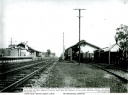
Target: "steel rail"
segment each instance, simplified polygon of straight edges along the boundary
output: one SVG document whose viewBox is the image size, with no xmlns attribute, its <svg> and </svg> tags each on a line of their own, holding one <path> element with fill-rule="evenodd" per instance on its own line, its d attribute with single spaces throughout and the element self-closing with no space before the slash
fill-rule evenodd
<svg viewBox="0 0 128 95">
<path fill-rule="evenodd" d="M 101 69 L 115 76 L 121 80 L 126 83 L 128 83 L 128 79 L 125 78 L 114 73 L 102 67 L 92 64 L 91 65 Z"/>
<path fill-rule="evenodd" d="M 36 65 L 37 65 L 43 62 L 48 62 L 46 61 L 40 61 L 42 62 L 33 63 L 35 64 L 26 65 L 22 67 L 18 67 L 8 71 L 1 73 L 0 74 L 1 75 L 2 75 L 12 72 L 23 69 Z"/>
<path fill-rule="evenodd" d="M 91 65 L 101 69 L 113 75 L 119 79 L 126 83 L 128 83 L 128 79 L 127 79 L 116 74 L 112 72 L 101 67 L 93 64 L 89 64 Z M 75 63 L 79 63 L 77 62 L 73 60 Z M 116 69 L 116 68 L 115 67 L 115 69 Z M 122 69 L 122 71 L 123 71 L 123 70 Z M 125 70 L 125 72 L 126 72 L 126 71 Z"/>
<path fill-rule="evenodd" d="M 107 67 L 111 67 L 122 71 L 127 72 L 128 72 L 128 70 L 123 69 L 118 67 L 114 67 L 114 65 L 111 65 Z M 101 64 L 99 65 L 106 66 L 102 64 Z"/>
<path fill-rule="evenodd" d="M 7 92 L 11 91 L 17 87 L 18 86 L 22 84 L 26 81 L 37 73 L 41 71 L 42 70 L 43 70 L 50 65 L 52 65 L 50 64 L 55 62 L 53 61 L 48 64 L 42 67 L 41 67 L 37 70 L 36 70 L 33 72 L 27 75 L 23 78 L 22 78 L 14 83 L 8 86 L 1 90 L 0 91 L 1 92 Z"/>
</svg>

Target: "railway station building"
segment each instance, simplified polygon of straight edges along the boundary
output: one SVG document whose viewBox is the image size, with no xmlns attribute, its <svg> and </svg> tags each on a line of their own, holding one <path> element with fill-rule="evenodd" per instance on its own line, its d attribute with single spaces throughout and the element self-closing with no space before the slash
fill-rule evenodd
<svg viewBox="0 0 128 95">
<path fill-rule="evenodd" d="M 8 48 L 1 48 L 0 51 L 0 56 L 13 56 L 18 57 L 16 56 L 29 57 L 37 57 L 41 55 L 41 52 L 34 49 L 27 45 L 26 43 L 22 42 L 22 43 L 17 44 L 19 45 L 13 45 Z"/>
</svg>

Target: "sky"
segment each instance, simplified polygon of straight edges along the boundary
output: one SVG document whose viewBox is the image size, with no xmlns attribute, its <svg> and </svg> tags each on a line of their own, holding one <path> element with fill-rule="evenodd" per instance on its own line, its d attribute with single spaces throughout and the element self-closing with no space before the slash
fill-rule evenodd
<svg viewBox="0 0 128 95">
<path fill-rule="evenodd" d="M 45 52 L 48 48 L 49 50 L 50 48 L 51 52 L 55 52 L 57 56 L 61 56 L 60 55 L 63 51 L 63 31 L 64 33 L 64 41 L 65 49 L 75 44 L 79 41 L 79 18 L 77 17 L 79 14 L 78 10 L 72 10 L 75 9 L 87 9 L 81 11 L 81 40 L 84 40 L 99 47 L 103 48 L 115 43 L 115 41 L 114 37 L 116 32 L 116 28 L 120 26 L 120 24 L 123 24 L 128 25 L 128 0 L 0 0 L 0 48 L 7 48 L 10 43 L 12 37 L 13 44 L 17 44 L 21 42 L 28 42 L 27 44 L 36 50 Z"/>
</svg>

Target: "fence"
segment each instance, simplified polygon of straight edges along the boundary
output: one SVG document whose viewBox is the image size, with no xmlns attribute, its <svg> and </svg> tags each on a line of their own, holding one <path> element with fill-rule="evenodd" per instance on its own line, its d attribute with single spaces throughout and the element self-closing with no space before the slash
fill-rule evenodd
<svg viewBox="0 0 128 95">
<path fill-rule="evenodd" d="M 116 52 L 107 51 L 105 52 L 101 51 L 103 52 L 96 51 L 95 53 L 94 51 L 94 61 L 100 63 L 104 62 L 102 63 L 108 63 L 109 65 L 109 63 L 114 65 L 117 66 L 121 67 L 122 68 L 127 69 L 128 67 L 128 58 L 127 53 L 122 53 L 122 51 Z"/>
</svg>

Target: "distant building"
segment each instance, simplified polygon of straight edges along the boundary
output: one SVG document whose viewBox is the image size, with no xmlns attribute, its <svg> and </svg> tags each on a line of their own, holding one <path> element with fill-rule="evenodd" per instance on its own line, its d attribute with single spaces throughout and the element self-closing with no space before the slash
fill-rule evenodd
<svg viewBox="0 0 128 95">
<path fill-rule="evenodd" d="M 116 60 L 116 58 L 114 58 L 117 53 L 118 52 L 120 48 L 117 44 L 112 44 L 114 45 L 111 45 L 107 48 L 103 49 L 104 51 L 104 52 L 108 53 L 108 63 L 112 63 L 112 62 L 111 58 L 112 59 Z"/>
<path fill-rule="evenodd" d="M 113 44 L 108 47 L 103 48 L 96 50 L 94 55 L 95 59 L 95 61 L 107 63 L 115 63 L 116 60 L 118 60 L 120 54 L 119 53 L 120 48 L 117 44 Z"/>
<path fill-rule="evenodd" d="M 12 45 L 8 47 L 10 48 L 3 48 L 5 49 L 1 48 L 0 51 L 0 56 L 20 56 L 33 57 L 37 57 L 41 56 L 41 52 L 34 49 L 27 45 L 26 43 L 22 42 L 22 43 L 17 44 L 19 45 Z"/>
<path fill-rule="evenodd" d="M 55 57 L 55 53 L 51 53 L 50 56 L 51 57 Z"/>
<path fill-rule="evenodd" d="M 45 52 L 41 52 L 41 57 L 45 57 L 46 55 L 46 53 Z"/>
<path fill-rule="evenodd" d="M 33 57 L 37 57 L 41 56 L 41 52 L 34 49 L 29 46 L 25 43 L 21 43 L 16 46 L 20 48 L 21 48 L 21 55 L 23 55 Z"/>
<path fill-rule="evenodd" d="M 5 49 L 0 49 L 0 55 L 3 56 L 20 56 L 20 54 L 21 50 L 18 48 L 13 49 L 7 48 L 3 48 Z"/>
<path fill-rule="evenodd" d="M 120 47 L 116 44 L 113 44 L 108 47 L 102 50 L 107 51 L 115 52 L 119 51 Z"/>
</svg>

